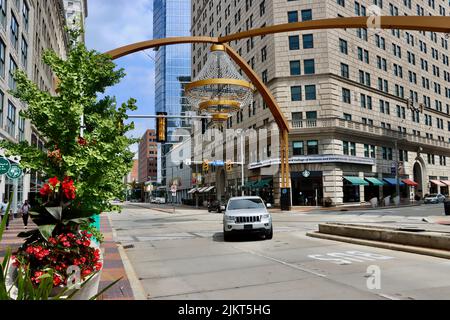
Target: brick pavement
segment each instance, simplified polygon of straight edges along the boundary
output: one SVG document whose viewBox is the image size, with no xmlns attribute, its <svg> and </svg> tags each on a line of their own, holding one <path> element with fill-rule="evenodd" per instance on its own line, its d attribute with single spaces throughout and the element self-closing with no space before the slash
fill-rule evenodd
<svg viewBox="0 0 450 320">
<path fill-rule="evenodd" d="M 134 300 L 133 293 L 122 262 L 121 257 L 116 244 L 113 238 L 112 229 L 108 218 L 105 214 L 101 216 L 100 229 L 104 236 L 104 241 L 102 246 L 104 257 L 104 267 L 102 271 L 100 286 L 100 290 L 119 278 L 122 277 L 120 281 L 102 295 L 98 300 Z M 22 243 L 22 239 L 18 238 L 17 234 L 25 230 L 21 219 L 16 218 L 10 221 L 9 230 L 5 230 L 0 246 L 0 257 L 3 257 L 6 251 L 7 247 L 9 247 L 13 250 L 17 249 Z M 28 229 L 29 230 L 35 227 L 30 218 Z"/>
</svg>

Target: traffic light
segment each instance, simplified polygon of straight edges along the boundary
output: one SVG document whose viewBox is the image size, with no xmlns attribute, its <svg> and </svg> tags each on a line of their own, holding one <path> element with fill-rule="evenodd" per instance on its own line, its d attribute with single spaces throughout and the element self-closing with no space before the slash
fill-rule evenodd
<svg viewBox="0 0 450 320">
<path fill-rule="evenodd" d="M 168 114 L 165 112 L 157 112 L 156 127 L 156 141 L 160 143 L 164 143 L 167 142 L 167 119 L 165 116 Z"/>
<path fill-rule="evenodd" d="M 208 119 L 204 118 L 201 119 L 202 125 L 202 135 L 204 135 L 206 133 L 208 125 Z"/>
<path fill-rule="evenodd" d="M 208 160 L 204 160 L 203 163 L 203 170 L 204 172 L 208 172 L 209 170 L 209 162 Z"/>
<path fill-rule="evenodd" d="M 226 169 L 228 172 L 232 171 L 233 167 L 232 163 L 230 162 L 232 161 L 227 161 L 226 164 Z"/>
</svg>

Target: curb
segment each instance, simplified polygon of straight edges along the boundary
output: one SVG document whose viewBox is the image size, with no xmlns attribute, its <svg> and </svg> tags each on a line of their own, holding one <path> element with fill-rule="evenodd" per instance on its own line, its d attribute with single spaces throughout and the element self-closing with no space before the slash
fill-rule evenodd
<svg viewBox="0 0 450 320">
<path fill-rule="evenodd" d="M 124 268 L 134 296 L 135 300 L 147 300 L 147 297 L 143 288 L 138 278 L 134 269 L 131 264 L 129 259 L 122 245 L 117 243 L 116 243 Z M 113 226 L 110 216 L 108 214 L 108 218 L 111 226 L 113 236 L 113 240 L 117 239 L 117 235 L 116 231 Z"/>
<path fill-rule="evenodd" d="M 413 232 L 392 227 L 358 224 L 324 223 L 320 223 L 318 229 L 321 234 L 325 234 L 371 241 L 382 242 L 430 249 L 435 250 L 442 250 L 447 251 L 450 247 L 450 233 L 447 232 L 427 230 L 423 229 L 418 232 Z"/>
<path fill-rule="evenodd" d="M 353 244 L 362 245 L 381 248 L 386 249 L 411 253 L 436 257 L 450 260 L 450 252 L 442 250 L 432 249 L 425 248 L 398 244 L 390 243 L 368 240 L 339 236 L 327 234 L 320 233 L 316 231 L 306 233 L 306 235 L 310 237 L 341 242 L 344 242 Z"/>
</svg>

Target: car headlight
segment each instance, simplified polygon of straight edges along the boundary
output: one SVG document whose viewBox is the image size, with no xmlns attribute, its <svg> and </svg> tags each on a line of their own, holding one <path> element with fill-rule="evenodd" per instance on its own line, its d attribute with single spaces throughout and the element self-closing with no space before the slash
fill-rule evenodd
<svg viewBox="0 0 450 320">
<path fill-rule="evenodd" d="M 262 217 L 262 219 L 270 219 L 270 214 L 263 214 Z"/>
<path fill-rule="evenodd" d="M 226 215 L 225 218 L 227 221 L 231 221 L 234 222 L 235 220 L 235 216 L 232 216 Z"/>
</svg>

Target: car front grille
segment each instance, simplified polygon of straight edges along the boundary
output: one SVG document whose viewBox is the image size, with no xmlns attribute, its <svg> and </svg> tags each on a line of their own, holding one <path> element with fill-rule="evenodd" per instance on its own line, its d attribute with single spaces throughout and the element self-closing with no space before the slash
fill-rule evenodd
<svg viewBox="0 0 450 320">
<path fill-rule="evenodd" d="M 236 223 L 248 223 L 259 222 L 261 221 L 261 217 L 259 216 L 247 216 L 239 217 L 240 216 L 236 217 Z"/>
</svg>

